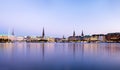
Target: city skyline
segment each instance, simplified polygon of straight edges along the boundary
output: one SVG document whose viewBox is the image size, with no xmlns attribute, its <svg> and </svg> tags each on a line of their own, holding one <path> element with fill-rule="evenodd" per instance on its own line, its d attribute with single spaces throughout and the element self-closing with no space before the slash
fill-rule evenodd
<svg viewBox="0 0 120 70">
<path fill-rule="evenodd" d="M 62 37 L 64 34 L 65 38 L 67 36 L 71 36 L 73 31 L 77 32 L 76 33 L 76 35 L 81 35 L 82 30 L 83 30 L 85 35 L 98 34 L 104 34 L 114 32 L 119 32 L 120 28 L 119 29 L 120 23 L 120 19 L 119 21 L 120 16 L 119 11 L 120 13 L 120 8 L 119 10 L 120 5 L 120 1 L 118 0 L 77 0 L 54 0 L 39 0 L 41 1 L 35 0 L 12 0 L 1 0 L 0 3 L 0 10 L 1 8 L 0 15 L 0 24 L 1 31 L 0 29 L 0 34 L 7 34 L 7 33 L 12 31 L 12 30 L 14 27 L 15 35 L 24 35 L 22 36 L 29 35 L 42 35 L 42 29 L 44 26 L 45 30 L 45 34 L 48 36 L 58 37 Z"/>
</svg>

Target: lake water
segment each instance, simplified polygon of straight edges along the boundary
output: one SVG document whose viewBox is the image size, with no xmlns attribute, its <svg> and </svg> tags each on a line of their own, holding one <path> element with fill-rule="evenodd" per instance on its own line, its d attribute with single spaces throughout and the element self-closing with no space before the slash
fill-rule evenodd
<svg viewBox="0 0 120 70">
<path fill-rule="evenodd" d="M 26 43 L 23 42 L 19 43 L 0 43 L 0 70 L 120 70 L 120 43 Z"/>
</svg>

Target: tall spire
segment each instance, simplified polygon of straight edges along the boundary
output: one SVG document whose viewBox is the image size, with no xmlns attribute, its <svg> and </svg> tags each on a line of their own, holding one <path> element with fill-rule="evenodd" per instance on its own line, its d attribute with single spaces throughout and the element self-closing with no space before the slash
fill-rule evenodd
<svg viewBox="0 0 120 70">
<path fill-rule="evenodd" d="M 84 36 L 83 29 L 81 34 L 82 38 Z"/>
<path fill-rule="evenodd" d="M 12 35 L 14 36 L 15 35 L 14 32 L 14 28 L 12 31 Z"/>
<path fill-rule="evenodd" d="M 43 39 L 45 35 L 44 28 L 45 27 L 43 27 L 42 37 Z"/>
<path fill-rule="evenodd" d="M 75 31 L 73 31 L 73 36 L 75 36 Z"/>
</svg>

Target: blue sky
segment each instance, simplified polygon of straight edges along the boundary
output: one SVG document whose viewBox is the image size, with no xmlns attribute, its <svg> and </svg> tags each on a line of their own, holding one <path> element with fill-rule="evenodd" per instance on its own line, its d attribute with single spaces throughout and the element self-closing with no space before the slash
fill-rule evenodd
<svg viewBox="0 0 120 70">
<path fill-rule="evenodd" d="M 0 34 L 7 34 L 9 31 L 10 33 L 13 27 L 15 30 L 15 34 L 18 35 L 41 35 L 42 29 L 44 26 L 45 30 L 46 36 L 58 37 L 62 37 L 64 34 L 66 37 L 72 35 L 74 29 L 76 31 L 76 35 L 80 35 L 83 29 L 85 35 L 92 34 L 104 33 L 115 32 L 119 32 L 120 30 L 120 0 L 0 0 Z"/>
</svg>

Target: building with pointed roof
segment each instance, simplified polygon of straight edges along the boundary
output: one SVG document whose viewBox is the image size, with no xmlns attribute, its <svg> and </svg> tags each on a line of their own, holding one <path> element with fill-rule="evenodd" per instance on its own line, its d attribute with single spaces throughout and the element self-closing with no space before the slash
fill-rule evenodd
<svg viewBox="0 0 120 70">
<path fill-rule="evenodd" d="M 75 37 L 75 31 L 73 31 L 73 37 Z"/>
<path fill-rule="evenodd" d="M 43 26 L 42 37 L 43 39 L 45 37 L 45 33 L 44 28 Z"/>
<path fill-rule="evenodd" d="M 82 29 L 81 37 L 84 37 L 84 34 Z"/>
</svg>

